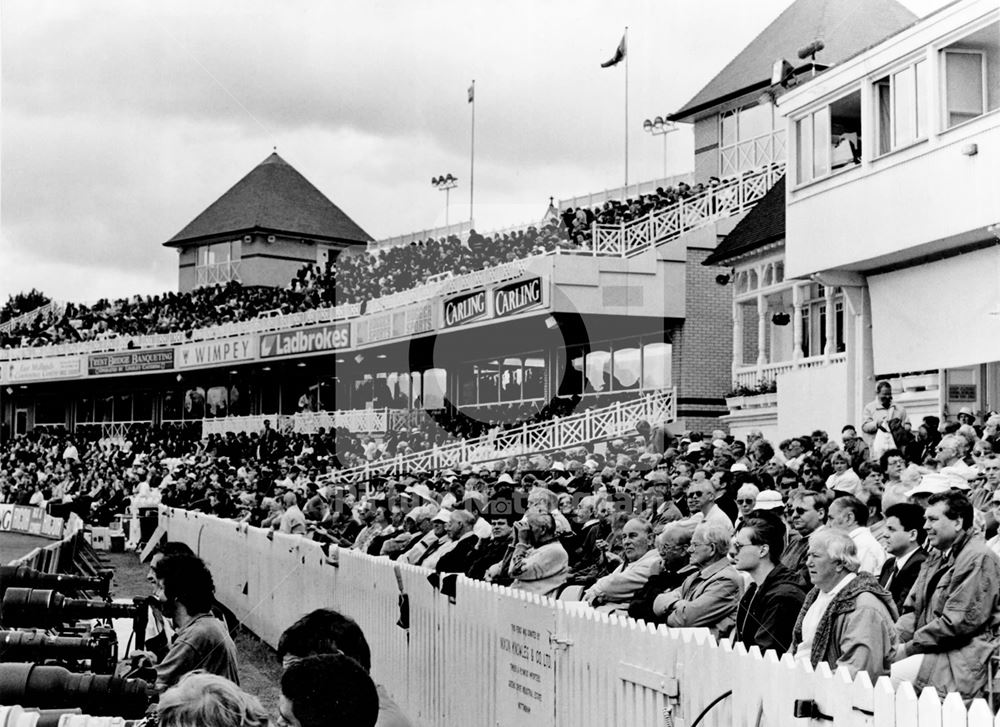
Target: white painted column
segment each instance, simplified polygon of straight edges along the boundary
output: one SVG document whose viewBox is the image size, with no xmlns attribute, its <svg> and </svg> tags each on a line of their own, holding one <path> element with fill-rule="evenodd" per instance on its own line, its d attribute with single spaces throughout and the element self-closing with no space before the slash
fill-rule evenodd
<svg viewBox="0 0 1000 727">
<path fill-rule="evenodd" d="M 826 326 L 826 340 L 823 354 L 825 358 L 829 359 L 836 351 L 836 320 L 835 303 L 834 299 L 837 289 L 832 286 L 825 286 Z"/>
<path fill-rule="evenodd" d="M 793 346 L 792 357 L 793 361 L 799 361 L 803 356 L 802 336 L 803 320 L 803 302 L 805 287 L 800 284 L 795 284 L 792 289 L 793 309 Z"/>
<path fill-rule="evenodd" d="M 760 368 L 767 363 L 766 340 L 767 312 L 767 301 L 764 295 L 758 294 L 757 298 L 758 320 L 758 352 L 757 364 Z"/>
<path fill-rule="evenodd" d="M 743 365 L 743 320 L 741 308 L 734 296 L 732 307 L 733 323 L 733 358 L 732 363 L 733 379 L 735 380 L 737 370 Z"/>
</svg>

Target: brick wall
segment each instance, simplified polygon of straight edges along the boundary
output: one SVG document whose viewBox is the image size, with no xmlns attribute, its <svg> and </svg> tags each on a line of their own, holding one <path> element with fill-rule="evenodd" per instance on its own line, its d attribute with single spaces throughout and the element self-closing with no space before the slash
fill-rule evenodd
<svg viewBox="0 0 1000 727">
<path fill-rule="evenodd" d="M 719 416 L 727 413 L 723 398 L 731 385 L 732 347 L 732 287 L 718 285 L 715 280 L 718 269 L 701 264 L 712 251 L 701 249 L 688 248 L 686 264 L 686 317 L 673 336 L 673 378 L 678 391 L 678 421 L 674 429 L 712 430 L 720 427 Z"/>
</svg>

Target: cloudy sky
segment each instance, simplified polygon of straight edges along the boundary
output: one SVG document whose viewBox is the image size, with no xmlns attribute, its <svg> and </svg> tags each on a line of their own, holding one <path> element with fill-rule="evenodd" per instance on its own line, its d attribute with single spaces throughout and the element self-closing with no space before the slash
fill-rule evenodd
<svg viewBox="0 0 1000 727">
<path fill-rule="evenodd" d="M 476 212 L 480 230 L 540 219 L 551 195 L 558 199 L 621 185 L 624 173 L 624 67 L 601 70 L 629 25 L 630 181 L 652 179 L 663 174 L 663 141 L 642 132 L 642 119 L 677 110 L 792 0 L 564 0 L 489 2 L 478 0 L 286 0 L 174 0 L 166 4 L 117 0 L 2 0 L 0 18 L 0 298 L 36 286 L 60 301 L 167 291 L 176 287 L 176 252 L 160 246 L 277 147 L 278 152 L 376 239 L 444 223 L 444 195 L 430 186 L 431 177 L 451 171 L 461 182 L 452 195 L 452 221 L 468 213 L 470 113 L 465 90 L 476 79 Z M 668 135 L 669 173 L 688 171 L 693 153 L 689 130 Z M 942 0 L 902 0 L 919 16 L 946 3 Z"/>
</svg>

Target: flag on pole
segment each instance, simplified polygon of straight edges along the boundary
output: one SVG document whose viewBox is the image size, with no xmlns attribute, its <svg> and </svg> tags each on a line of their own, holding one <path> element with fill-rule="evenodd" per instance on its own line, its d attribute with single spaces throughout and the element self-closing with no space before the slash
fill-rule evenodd
<svg viewBox="0 0 1000 727">
<path fill-rule="evenodd" d="M 468 103 L 474 103 L 475 88 L 474 83 L 468 87 Z"/>
<path fill-rule="evenodd" d="M 622 61 L 626 56 L 626 36 L 623 35 L 614 55 L 611 59 L 601 64 L 602 69 L 603 68 L 613 67 Z"/>
</svg>

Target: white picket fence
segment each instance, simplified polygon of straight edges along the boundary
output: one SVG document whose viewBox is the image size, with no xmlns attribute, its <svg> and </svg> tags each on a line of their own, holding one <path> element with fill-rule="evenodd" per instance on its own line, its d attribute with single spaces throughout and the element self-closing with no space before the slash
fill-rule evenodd
<svg viewBox="0 0 1000 727">
<path fill-rule="evenodd" d="M 616 402 L 609 406 L 534 424 L 524 424 L 513 429 L 378 461 L 352 468 L 338 470 L 337 477 L 346 481 L 356 481 L 366 479 L 375 474 L 432 471 L 468 464 L 485 463 L 513 457 L 571 448 L 590 442 L 618 437 L 634 432 L 635 424 L 642 419 L 655 424 L 670 422 L 676 418 L 676 389 L 667 389 L 648 394 L 629 402 Z"/>
<path fill-rule="evenodd" d="M 318 544 L 299 536 L 276 534 L 200 514 L 161 508 L 161 521 L 170 539 L 187 543 L 206 560 L 214 575 L 218 598 L 253 632 L 274 647 L 282 631 L 304 613 L 319 607 L 334 607 L 358 621 L 371 645 L 374 680 L 385 685 L 407 714 L 426 727 L 535 727 L 620 727 L 690 725 L 711 702 L 730 691 L 699 723 L 708 727 L 799 727 L 830 722 L 793 717 L 795 700 L 810 700 L 839 727 L 997 727 L 1000 723 L 983 700 L 975 700 L 967 710 L 957 693 L 942 701 L 930 687 L 917 695 L 908 683 L 895 690 L 886 676 L 873 684 L 864 671 L 852 681 L 844 669 L 832 674 L 825 665 L 814 671 L 810 666 L 723 641 L 719 644 L 703 629 L 669 629 L 602 614 L 581 606 L 459 577 L 453 600 L 430 587 L 427 570 L 335 548 L 327 558 Z M 400 590 L 409 600 L 409 629 L 398 627 Z M 529 649 L 512 654 L 511 643 Z M 527 703 L 530 714 L 517 707 Z"/>
<path fill-rule="evenodd" d="M 376 409 L 341 410 L 314 412 L 301 412 L 290 415 L 267 414 L 202 419 L 202 439 L 213 434 L 223 436 L 228 432 L 249 434 L 262 432 L 264 420 L 269 420 L 277 430 L 311 434 L 323 428 L 328 432 L 337 427 L 342 427 L 352 432 L 371 433 L 375 432 L 384 433 L 389 429 L 415 420 L 417 415 L 404 410 L 382 408 Z"/>
</svg>

